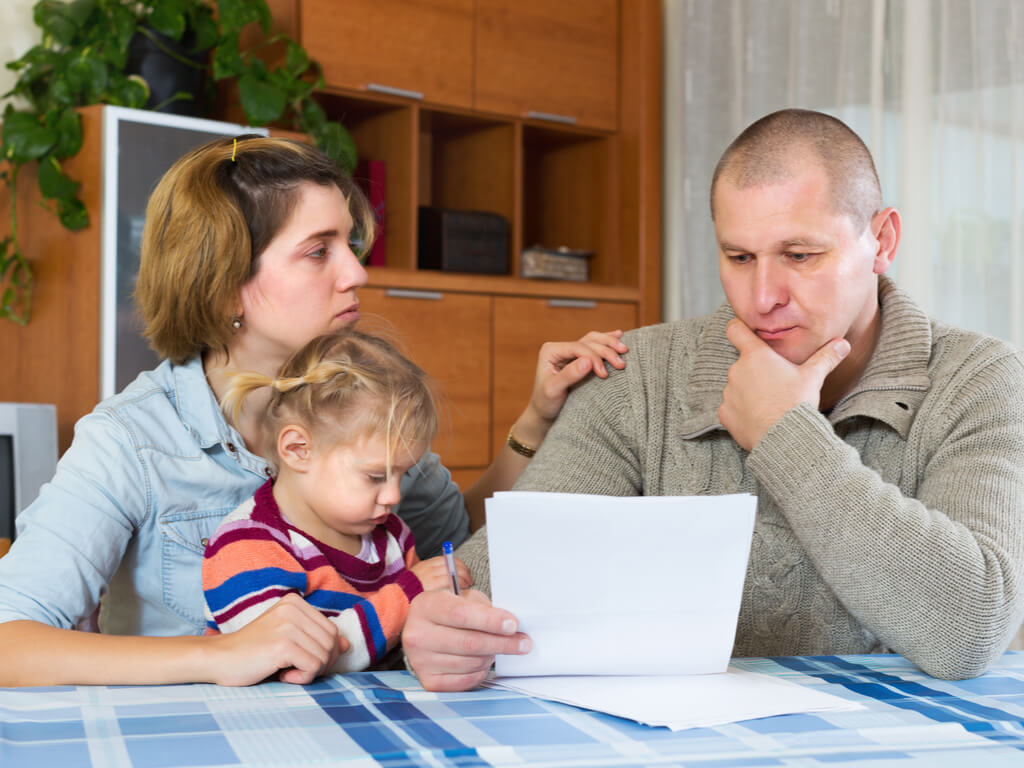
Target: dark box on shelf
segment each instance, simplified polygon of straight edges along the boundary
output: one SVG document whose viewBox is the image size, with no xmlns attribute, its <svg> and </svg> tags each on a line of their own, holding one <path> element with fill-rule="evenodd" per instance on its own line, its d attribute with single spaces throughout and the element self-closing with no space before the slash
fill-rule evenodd
<svg viewBox="0 0 1024 768">
<path fill-rule="evenodd" d="M 503 216 L 490 212 L 455 210 L 420 205 L 418 212 L 418 265 L 420 269 L 436 269 L 447 271 L 495 274 L 508 274 L 509 225 Z"/>
</svg>

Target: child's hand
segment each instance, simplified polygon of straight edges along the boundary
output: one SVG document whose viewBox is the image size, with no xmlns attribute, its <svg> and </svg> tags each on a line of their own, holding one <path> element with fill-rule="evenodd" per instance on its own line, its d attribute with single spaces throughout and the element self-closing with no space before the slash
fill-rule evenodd
<svg viewBox="0 0 1024 768">
<path fill-rule="evenodd" d="M 438 556 L 419 562 L 410 569 L 420 580 L 425 591 L 441 589 L 450 589 L 450 579 L 444 557 Z M 459 580 L 460 588 L 469 588 L 472 584 L 472 578 L 468 568 L 459 558 L 454 558 L 457 573 Z"/>
</svg>

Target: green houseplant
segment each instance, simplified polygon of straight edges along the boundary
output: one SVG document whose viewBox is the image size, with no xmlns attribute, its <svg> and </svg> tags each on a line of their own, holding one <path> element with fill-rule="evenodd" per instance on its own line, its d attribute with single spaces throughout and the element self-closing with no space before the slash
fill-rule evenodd
<svg viewBox="0 0 1024 768">
<path fill-rule="evenodd" d="M 38 187 L 43 198 L 67 228 L 74 230 L 88 226 L 88 215 L 77 195 L 79 184 L 63 172 L 62 161 L 77 154 L 83 142 L 77 107 L 99 103 L 144 108 L 151 93 L 145 78 L 130 71 L 132 41 L 141 35 L 174 59 L 207 69 L 214 81 L 237 81 L 238 97 L 250 125 L 262 125 L 282 121 L 307 134 L 346 170 L 351 171 L 356 161 L 354 142 L 341 124 L 328 119 L 312 93 L 323 84 L 318 66 L 298 43 L 284 35 L 271 34 L 271 15 L 265 0 L 51 0 L 40 0 L 33 8 L 33 20 L 43 33 L 42 42 L 6 66 L 18 74 L 16 84 L 5 96 L 19 97 L 24 106 L 8 105 L 4 111 L 0 147 L 5 166 L 0 175 L 10 192 L 10 234 L 0 241 L 0 317 L 24 324 L 30 319 L 33 286 L 30 265 L 19 246 L 15 187 L 20 169 L 28 163 L 38 163 Z M 264 32 L 260 48 L 242 49 L 242 29 L 255 22 Z M 258 56 L 265 44 L 283 46 L 283 62 L 271 66 Z M 172 99 L 203 100 L 207 94 L 178 91 Z"/>
</svg>

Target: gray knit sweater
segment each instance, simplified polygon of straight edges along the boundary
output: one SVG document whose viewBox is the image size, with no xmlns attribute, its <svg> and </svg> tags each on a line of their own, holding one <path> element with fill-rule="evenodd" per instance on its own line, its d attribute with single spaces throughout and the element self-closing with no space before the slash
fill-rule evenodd
<svg viewBox="0 0 1024 768">
<path fill-rule="evenodd" d="M 772 427 L 750 454 L 740 448 L 716 420 L 728 369 L 738 355 L 724 334 L 732 312 L 728 305 L 707 317 L 639 329 L 624 338 L 630 349 L 625 370 L 585 383 L 573 395 L 516 488 L 520 489 L 620 495 L 709 495 L 750 491 L 760 498 L 734 650 L 735 656 L 899 652 L 935 677 L 962 678 L 981 674 L 1006 647 L 1024 616 L 1024 356 L 1004 343 L 930 320 L 890 280 L 880 279 L 882 326 L 879 344 L 858 384 L 827 416 L 806 405 L 794 408 Z M 489 589 L 485 528 L 459 549 L 480 588 Z"/>
</svg>

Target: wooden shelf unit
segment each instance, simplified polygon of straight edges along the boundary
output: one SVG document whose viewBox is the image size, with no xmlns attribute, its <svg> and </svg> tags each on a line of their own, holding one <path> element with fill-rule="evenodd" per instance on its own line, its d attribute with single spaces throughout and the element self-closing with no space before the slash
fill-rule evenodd
<svg viewBox="0 0 1024 768">
<path fill-rule="evenodd" d="M 460 484 L 472 483 L 500 447 L 511 422 L 528 401 L 539 347 L 544 341 L 573 339 L 592 329 L 626 328 L 660 321 L 661 0 L 302 0 L 301 0 L 269 0 L 278 27 L 305 44 L 324 67 L 328 85 L 319 96 L 327 112 L 351 130 L 362 158 L 386 161 L 387 267 L 369 268 L 370 286 L 361 293 L 364 314 L 384 316 L 414 357 L 443 387 L 450 430 L 439 436 L 436 447 Z M 0 354 L 10 365 L 0 381 L 0 399 L 57 403 L 61 452 L 69 445 L 74 422 L 95 405 L 99 389 L 99 336 L 100 106 L 83 109 L 84 149 L 66 168 L 81 183 L 92 226 L 70 234 L 39 206 L 31 168 L 19 180 L 22 242 L 34 265 L 38 288 L 33 320 L 27 328 L 0 323 Z M 509 271 L 502 276 L 417 269 L 417 209 L 419 205 L 495 211 L 510 221 Z M 593 249 L 590 283 L 543 281 L 518 278 L 521 249 L 536 244 Z M 492 65 L 516 95 L 497 99 L 486 86 L 491 59 L 522 57 L 528 50 L 545 52 L 529 70 L 506 63 Z M 571 114 L 580 98 L 576 125 L 530 116 L 537 112 Z M 422 91 L 422 98 L 380 92 L 373 83 Z M 219 117 L 243 123 L 238 105 L 227 104 Z M 490 50 L 532 37 L 533 43 L 515 51 Z M 495 24 L 495 18 L 508 20 L 508 37 Z"/>
</svg>

